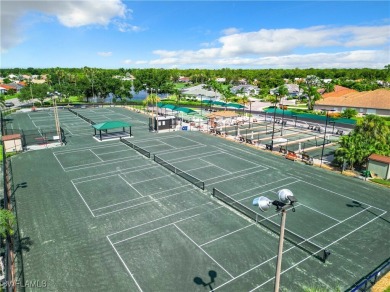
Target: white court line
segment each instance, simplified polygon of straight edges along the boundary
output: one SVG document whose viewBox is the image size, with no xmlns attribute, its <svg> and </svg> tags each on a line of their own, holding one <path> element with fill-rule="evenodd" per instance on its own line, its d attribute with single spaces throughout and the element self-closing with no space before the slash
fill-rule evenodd
<svg viewBox="0 0 390 292">
<path fill-rule="evenodd" d="M 83 177 L 72 179 L 72 181 L 81 180 L 87 178 L 91 178 L 92 176 L 92 179 L 89 179 L 78 182 L 77 183 L 89 182 L 92 181 L 102 179 L 113 176 L 110 174 L 114 174 L 114 175 L 119 171 L 117 170 L 113 170 L 115 171 L 104 172 L 106 173 L 95 175 L 91 175 Z M 133 172 L 137 172 L 141 170 L 147 170 L 155 168 L 158 168 L 158 165 L 151 165 L 151 164 L 147 167 L 143 168 L 137 167 L 125 168 L 121 170 L 123 174 L 123 170 L 124 171 L 126 171 L 124 174 L 129 174 Z M 125 170 L 130 170 L 131 171 L 127 171 Z M 109 174 L 111 175 L 106 175 Z"/>
<path fill-rule="evenodd" d="M 105 148 L 105 149 L 111 147 L 124 146 L 126 146 L 121 143 L 117 142 L 110 145 L 100 145 L 89 147 L 91 146 L 74 149 L 71 149 L 59 151 L 54 152 L 57 154 L 63 154 L 76 152 L 80 152 L 86 150 L 91 150 Z M 128 147 L 123 147 L 124 149 L 128 149 Z"/>
<path fill-rule="evenodd" d="M 141 203 L 137 205 L 134 205 L 122 208 L 112 211 L 98 215 L 94 216 L 97 217 L 105 216 L 107 215 L 118 212 L 128 209 L 133 208 L 136 206 L 142 205 L 144 203 Z M 149 197 L 153 200 L 156 201 L 156 199 L 152 199 L 152 196 L 156 195 L 160 193 L 164 193 L 164 192 L 173 190 L 178 188 L 182 188 L 183 186 L 179 186 L 181 187 L 177 187 L 170 189 L 168 189 L 162 192 L 159 192 L 148 195 L 147 197 Z M 193 186 L 189 184 L 188 185 L 184 185 L 187 186 Z M 180 191 L 179 193 L 181 193 Z"/>
<path fill-rule="evenodd" d="M 145 197 L 136 189 L 128 182 L 119 174 L 118 176 L 128 185 L 133 189 L 142 197 Z"/>
<path fill-rule="evenodd" d="M 256 163 L 255 163 L 246 159 L 236 156 L 228 152 L 222 150 L 221 152 L 227 155 L 234 156 L 232 157 L 237 158 L 239 159 L 247 162 L 251 164 L 257 165 L 257 166 L 260 164 Z M 263 166 L 266 167 L 268 166 Z"/>
<path fill-rule="evenodd" d="M 301 203 L 299 204 L 301 205 L 318 213 L 329 218 L 334 220 L 338 222 L 339 222 L 341 221 L 337 219 L 322 212 L 321 212 L 316 209 L 310 207 Z"/>
<path fill-rule="evenodd" d="M 64 128 L 65 128 L 67 132 L 68 132 L 73 136 L 74 135 L 69 129 L 66 125 Z"/>
<path fill-rule="evenodd" d="M 190 155 L 188 156 L 175 158 L 171 160 L 169 160 L 169 163 L 172 163 L 189 161 L 198 159 L 199 155 L 200 154 L 193 154 L 195 155 Z M 217 155 L 221 152 L 217 151 L 212 151 L 214 152 L 207 152 L 207 154 L 202 155 L 202 159 L 203 158 L 211 156 Z M 175 153 L 177 153 L 176 151 Z"/>
<path fill-rule="evenodd" d="M 357 231 L 370 223 L 375 220 L 379 218 L 380 217 L 377 217 L 372 219 L 348 233 L 324 247 L 324 249 L 325 249 L 333 245 L 339 241 L 343 239 L 353 233 Z M 293 268 L 294 268 L 311 257 L 313 255 L 309 255 L 311 256 L 308 256 L 297 263 L 291 266 L 285 270 L 281 272 L 281 275 Z M 254 291 L 259 288 L 271 281 L 276 277 L 273 277 L 268 280 L 260 285 L 256 286 L 254 289 L 250 290 L 250 292 Z M 380 215 L 381 216 L 385 215 L 384 214 L 384 213 Z"/>
<path fill-rule="evenodd" d="M 248 225 L 241 228 L 237 229 L 233 231 L 218 237 L 214 239 L 204 243 L 199 246 L 204 246 L 221 239 L 225 237 L 229 236 L 233 234 L 248 228 L 252 226 L 256 225 L 255 221 L 254 223 L 252 223 Z"/>
<path fill-rule="evenodd" d="M 106 236 L 107 239 L 117 255 L 124 266 L 128 273 L 131 277 L 138 288 L 141 292 L 143 291 L 136 280 L 134 276 L 129 269 L 122 258 L 117 250 L 112 243 L 108 236 Z"/>
<path fill-rule="evenodd" d="M 197 149 L 203 147 L 208 147 L 207 145 L 199 143 L 196 143 L 199 145 L 195 146 L 190 146 L 178 148 L 173 148 L 175 149 L 175 153 L 183 151 L 187 151 L 193 149 Z M 157 152 L 155 154 L 159 155 L 167 153 L 169 153 L 173 150 L 171 149 L 169 149 L 169 150 Z"/>
<path fill-rule="evenodd" d="M 263 191 L 259 193 L 262 194 L 266 192 L 272 191 L 276 193 L 277 192 L 272 190 L 279 189 L 282 187 L 285 187 L 298 182 L 299 181 L 294 181 L 283 185 L 280 185 L 277 187 L 272 188 L 266 191 Z M 246 200 L 250 198 L 253 198 L 253 195 L 246 197 L 236 201 L 240 202 L 244 200 Z M 230 196 L 232 197 L 235 195 Z M 259 195 L 258 193 L 257 196 Z"/>
<path fill-rule="evenodd" d="M 259 221 L 255 222 L 252 223 L 244 227 L 238 229 L 216 238 L 205 243 L 201 244 L 201 246 L 207 245 L 211 243 L 219 240 L 223 238 L 231 235 L 235 233 L 245 229 L 252 226 L 258 226 L 256 225 L 260 223 L 258 222 L 267 221 L 271 218 L 280 215 L 277 213 L 273 215 Z M 299 205 L 295 205 L 294 207 L 296 208 L 300 206 L 301 204 Z M 288 209 L 287 212 L 291 210 L 292 209 Z M 261 227 L 265 228 L 264 226 Z M 260 224 L 261 226 L 261 223 Z"/>
<path fill-rule="evenodd" d="M 186 220 L 191 219 L 200 215 L 207 212 L 211 212 L 209 211 L 206 211 L 198 213 L 186 218 L 183 218 L 174 222 L 169 223 L 152 229 L 124 239 L 118 241 L 112 244 L 114 244 L 114 245 L 142 236 L 146 234 L 151 233 L 164 228 L 168 227 L 172 225 Z M 190 208 L 191 209 L 204 205 L 210 204 L 213 202 L 209 202 Z M 219 207 L 212 209 L 212 211 L 217 210 L 215 209 L 223 208 L 223 206 L 219 206 Z M 127 230 L 132 229 L 136 227 L 132 227 Z M 145 222 L 144 224 L 140 224 L 142 225 L 146 224 Z M 119 232 L 123 232 L 123 229 L 122 231 Z"/>
<path fill-rule="evenodd" d="M 231 172 L 231 174 L 224 174 L 216 176 L 212 177 L 214 178 L 206 179 L 207 182 L 207 180 L 211 180 L 215 179 L 229 175 L 233 174 L 237 174 L 241 172 L 246 171 L 252 170 L 258 168 L 259 168 L 259 166 L 255 166 L 256 167 L 252 167 L 247 169 L 239 170 L 240 171 Z M 244 175 L 249 175 L 247 174 L 246 174 Z M 261 167 L 263 166 L 260 166 L 260 168 Z M 238 175 L 237 177 L 239 177 Z"/>
<path fill-rule="evenodd" d="M 264 156 L 259 156 L 258 154 L 238 148 L 228 145 L 224 145 L 224 147 L 227 147 L 241 152 L 245 152 L 246 153 L 257 157 L 258 158 L 263 159 L 261 160 L 266 160 L 270 162 L 271 163 L 266 165 L 268 166 L 266 167 L 277 170 L 278 168 L 270 166 L 270 164 L 271 164 L 275 162 L 275 159 L 273 160 Z M 260 150 L 256 149 L 257 152 Z"/>
<path fill-rule="evenodd" d="M 127 154 L 128 150 L 129 149 L 122 149 L 124 150 L 113 151 L 105 153 L 101 153 L 98 155 L 104 155 L 118 153 L 122 152 L 126 152 Z"/>
<path fill-rule="evenodd" d="M 257 188 L 261 188 L 268 185 L 275 183 L 277 183 L 288 179 L 292 179 L 290 177 L 286 177 L 284 178 L 260 185 L 249 189 L 246 189 L 242 191 L 229 195 L 229 196 L 233 197 L 239 194 L 240 194 L 257 189 Z M 278 188 L 285 186 L 286 185 L 278 185 L 277 189 Z M 296 180 L 291 183 L 299 182 Z M 264 191 L 263 191 L 259 193 L 264 193 Z M 275 188 L 270 189 L 272 190 L 275 189 Z M 257 195 L 252 195 L 255 196 Z M 290 182 L 289 184 L 291 184 Z"/>
<path fill-rule="evenodd" d="M 183 213 L 196 208 L 205 206 L 206 205 L 211 205 L 212 203 L 213 202 L 208 202 L 202 204 L 185 209 L 156 219 L 133 226 L 113 233 L 106 236 L 111 236 L 128 231 L 157 221 L 171 217 L 178 214 Z M 197 216 L 202 213 L 198 213 L 196 214 L 181 220 L 174 222 L 175 223 Z M 127 239 L 119 241 L 119 242 L 113 244 L 115 244 L 128 240 L 133 238 L 134 236 Z M 135 236 L 136 237 L 145 233 L 145 234 L 153 231 L 154 229 L 153 230 L 145 232 L 142 233 Z M 224 206 L 219 206 L 219 207 L 212 209 L 212 211 L 223 207 Z M 161 227 L 162 228 L 170 225 L 173 223 L 169 223 Z"/>
<path fill-rule="evenodd" d="M 321 187 L 319 186 L 297 178 L 298 179 L 303 182 L 305 183 L 313 186 L 324 190 L 339 196 L 342 197 L 349 199 L 349 200 L 358 202 L 365 205 L 376 209 L 383 212 L 388 212 L 384 210 L 371 205 L 366 203 L 360 202 L 354 199 L 344 195 L 338 193 L 330 190 L 326 188 Z"/>
<path fill-rule="evenodd" d="M 200 158 L 196 160 L 200 160 L 208 164 L 212 167 L 215 167 L 220 169 L 224 171 L 225 172 L 226 172 L 228 173 L 224 175 L 228 175 L 233 173 L 221 167 L 216 165 L 217 164 L 211 163 L 210 163 L 206 161 L 201 158 Z"/>
<path fill-rule="evenodd" d="M 181 229 L 175 224 L 172 225 L 174 226 L 185 236 L 195 245 L 206 255 L 215 263 L 222 269 L 232 278 L 234 278 L 231 273 L 230 273 L 220 264 L 212 257 L 200 246 L 191 238 Z"/>
<path fill-rule="evenodd" d="M 139 200 L 141 198 L 134 198 L 136 199 L 131 199 L 118 203 L 117 203 L 110 205 L 93 209 L 93 211 L 101 210 L 107 208 L 126 203 L 133 201 Z M 151 200 L 156 201 L 167 198 L 173 196 L 181 194 L 185 192 L 187 192 L 187 190 L 183 191 L 165 196 L 157 199 L 149 195 L 143 197 L 150 197 Z M 145 202 L 144 202 L 137 204 L 129 206 L 130 207 L 122 208 L 121 210 L 129 208 L 133 208 L 144 204 L 148 204 L 151 202 L 149 201 Z M 97 217 L 100 216 L 99 214 Z M 104 216 L 106 214 L 105 212 Z"/>
<path fill-rule="evenodd" d="M 255 266 L 248 270 L 235 277 L 235 278 L 228 281 L 219 286 L 214 288 L 214 290 L 216 290 L 224 286 L 234 280 L 241 277 L 255 269 L 276 258 L 277 258 L 277 255 L 263 262 L 256 266 Z M 340 222 L 335 224 L 336 225 L 331 226 L 324 230 L 319 233 L 315 234 L 306 240 L 309 240 L 325 232 L 350 219 L 358 215 L 364 211 L 366 210 L 363 210 L 359 212 Z M 292 249 L 297 248 L 297 246 L 293 245 L 291 247 L 283 251 L 283 254 L 291 250 Z M 338 240 L 330 244 L 325 247 L 322 248 L 325 249 L 330 246 L 337 242 Z M 312 253 L 311 255 L 305 258 L 306 259 L 307 259 L 311 257 L 316 253 Z M 264 285 L 265 283 L 261 284 Z M 350 232 L 351 233 L 354 231 Z"/>
<path fill-rule="evenodd" d="M 93 154 L 102 162 L 104 162 L 104 160 L 102 159 L 95 153 L 90 149 L 88 150 Z"/>
<path fill-rule="evenodd" d="M 79 166 L 71 166 L 66 168 L 66 172 L 76 171 L 93 167 L 100 166 L 105 166 L 111 164 L 119 163 L 122 162 L 126 162 L 134 160 L 140 160 L 144 158 L 142 157 L 130 157 L 125 159 L 121 158 L 115 159 L 107 161 L 96 162 L 88 164 L 84 164 Z"/>
<path fill-rule="evenodd" d="M 81 194 L 74 183 L 72 182 L 73 185 L 77 192 L 81 198 L 83 202 L 84 202 L 88 209 L 91 213 L 93 217 L 95 217 L 94 213 L 92 211 L 89 206 L 86 202 Z"/>
<path fill-rule="evenodd" d="M 59 160 L 55 153 L 52 154 L 55 156 L 55 157 L 57 161 L 60 165 L 64 172 L 66 172 L 65 168 L 63 166 Z"/>
<path fill-rule="evenodd" d="M 268 170 L 265 168 L 262 169 L 257 171 L 250 172 L 252 173 L 247 173 L 242 175 L 236 176 L 233 178 L 244 177 L 242 176 L 247 176 L 257 173 L 262 172 Z M 228 179 L 220 180 L 214 183 L 215 184 L 223 182 L 228 180 L 232 180 L 232 178 L 226 178 Z M 218 175 L 217 177 L 209 178 L 211 179 L 206 179 L 205 182 L 208 181 L 212 180 L 219 177 Z M 231 173 L 234 174 L 236 173 Z M 222 175 L 225 176 L 227 175 Z M 260 167 L 262 167 L 261 165 Z M 257 168 L 256 166 L 255 168 Z"/>
<path fill-rule="evenodd" d="M 178 148 L 169 144 L 165 142 L 160 140 L 159 142 L 160 142 L 168 146 L 173 148 L 174 149 L 178 149 Z"/>
</svg>

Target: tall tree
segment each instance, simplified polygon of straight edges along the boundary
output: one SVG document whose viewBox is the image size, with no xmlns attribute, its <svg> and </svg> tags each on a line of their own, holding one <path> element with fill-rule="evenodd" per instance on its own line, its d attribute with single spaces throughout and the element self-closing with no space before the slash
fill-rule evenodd
<svg viewBox="0 0 390 292">
<path fill-rule="evenodd" d="M 340 146 L 335 153 L 335 162 L 341 166 L 343 162 L 347 162 L 350 168 L 360 167 L 366 163 L 369 156 L 374 153 L 389 156 L 390 154 L 390 128 L 382 117 L 374 115 L 368 115 L 358 122 L 354 130 L 347 136 L 342 136 L 339 142 Z"/>
</svg>

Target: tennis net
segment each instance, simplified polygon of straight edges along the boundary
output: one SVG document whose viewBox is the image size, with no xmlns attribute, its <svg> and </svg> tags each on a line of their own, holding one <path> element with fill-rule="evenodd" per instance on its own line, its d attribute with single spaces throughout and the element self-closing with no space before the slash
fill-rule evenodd
<svg viewBox="0 0 390 292">
<path fill-rule="evenodd" d="M 135 150 L 148 158 L 150 158 L 151 157 L 150 152 L 149 152 L 146 150 L 134 144 L 129 141 L 124 139 L 121 137 L 120 136 L 120 141 L 130 147 L 134 149 Z"/>
<path fill-rule="evenodd" d="M 87 118 L 84 116 L 73 110 L 69 108 L 68 109 L 68 110 L 79 117 L 87 122 L 92 125 L 93 125 L 97 124 L 91 120 L 92 119 Z"/>
<path fill-rule="evenodd" d="M 214 188 L 213 189 L 213 196 L 222 201 L 231 207 L 253 220 L 257 223 L 265 227 L 271 231 L 279 235 L 280 233 L 280 226 L 276 223 L 245 206 L 231 197 Z M 285 229 L 285 239 L 298 247 L 303 250 L 313 255 L 317 258 L 325 262 L 330 253 L 329 251 L 317 245 L 289 230 Z"/>
<path fill-rule="evenodd" d="M 160 158 L 155 155 L 154 156 L 154 161 L 159 164 L 176 174 L 193 184 L 199 188 L 203 190 L 204 190 L 205 186 L 204 182 L 196 178 L 184 171 L 183 171 L 172 165 Z"/>
</svg>

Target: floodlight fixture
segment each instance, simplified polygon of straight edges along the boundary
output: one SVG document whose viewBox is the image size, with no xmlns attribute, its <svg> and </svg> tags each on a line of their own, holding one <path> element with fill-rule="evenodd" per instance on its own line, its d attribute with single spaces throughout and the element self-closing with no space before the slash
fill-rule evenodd
<svg viewBox="0 0 390 292">
<path fill-rule="evenodd" d="M 276 270 L 274 291 L 277 292 L 279 291 L 280 281 L 281 268 L 283 249 L 284 233 L 287 208 L 292 207 L 292 211 L 295 211 L 294 207 L 294 203 L 298 201 L 294 196 L 292 192 L 288 189 L 282 189 L 278 191 L 278 200 L 273 201 L 264 196 L 261 196 L 254 199 L 252 204 L 259 207 L 260 210 L 264 212 L 268 210 L 272 205 L 276 207 L 276 212 L 281 213 L 281 219 L 280 232 L 278 253 L 277 260 Z"/>
<path fill-rule="evenodd" d="M 272 206 L 272 201 L 266 197 L 264 196 L 262 196 L 258 198 L 258 206 L 260 210 L 264 212 L 269 210 L 268 209 Z"/>
<path fill-rule="evenodd" d="M 283 190 L 279 190 L 278 195 L 279 201 L 280 201 L 285 204 L 292 204 L 298 201 L 297 200 L 295 197 L 294 197 L 292 192 L 288 189 L 281 189 Z"/>
</svg>

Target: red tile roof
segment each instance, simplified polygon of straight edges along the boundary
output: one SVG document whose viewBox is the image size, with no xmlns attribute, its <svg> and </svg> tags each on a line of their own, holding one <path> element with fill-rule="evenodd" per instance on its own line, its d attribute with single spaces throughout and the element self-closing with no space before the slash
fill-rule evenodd
<svg viewBox="0 0 390 292">
<path fill-rule="evenodd" d="M 21 139 L 21 134 L 13 134 L 9 135 L 5 135 L 1 137 L 2 141 L 7 141 L 12 140 Z"/>
<path fill-rule="evenodd" d="M 390 90 L 384 89 L 379 89 L 372 91 L 356 92 L 352 92 L 338 96 L 327 97 L 326 99 L 323 99 L 316 102 L 316 106 L 321 106 L 319 105 L 328 106 L 340 106 L 361 108 L 380 109 L 390 110 Z"/>
<path fill-rule="evenodd" d="M 376 154 L 371 154 L 368 159 L 371 160 L 372 160 L 385 163 L 388 164 L 390 164 L 390 158 L 389 156 L 385 156 Z"/>
<path fill-rule="evenodd" d="M 335 85 L 334 90 L 333 92 L 324 93 L 322 96 L 323 98 L 334 97 L 338 97 L 342 96 L 346 94 L 353 93 L 357 93 L 358 91 L 341 86 L 337 85 Z"/>
</svg>

